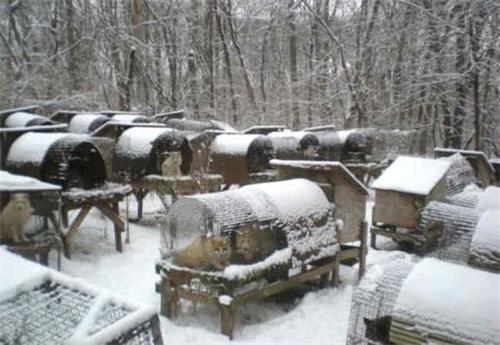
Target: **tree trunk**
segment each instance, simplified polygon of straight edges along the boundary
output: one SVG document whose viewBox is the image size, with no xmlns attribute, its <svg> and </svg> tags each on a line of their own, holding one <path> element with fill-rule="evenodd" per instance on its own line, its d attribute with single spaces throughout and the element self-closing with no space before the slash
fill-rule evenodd
<svg viewBox="0 0 500 345">
<path fill-rule="evenodd" d="M 293 116 L 292 123 L 292 129 L 298 129 L 300 125 L 300 112 L 298 102 L 298 78 L 297 55 L 297 42 L 296 29 L 294 9 L 293 9 L 295 0 L 291 0 L 289 3 L 289 14 L 287 19 L 289 28 L 289 45 L 290 67 L 290 77 L 292 100 L 292 105 L 291 110 Z"/>
</svg>

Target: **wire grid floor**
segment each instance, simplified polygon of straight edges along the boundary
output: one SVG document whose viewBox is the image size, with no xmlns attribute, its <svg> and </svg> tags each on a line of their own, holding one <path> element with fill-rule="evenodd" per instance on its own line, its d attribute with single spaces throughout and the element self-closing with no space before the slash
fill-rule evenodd
<svg viewBox="0 0 500 345">
<path fill-rule="evenodd" d="M 12 298 L 0 302 L 0 345 L 29 344 L 37 345 L 54 344 L 64 344 L 72 335 L 76 328 L 88 314 L 96 297 L 73 288 L 47 280 L 33 289 L 21 292 Z M 156 326 L 154 322 L 153 318 L 127 331 L 112 342 L 114 344 L 157 344 L 158 336 L 151 327 Z M 133 310 L 110 302 L 102 307 L 89 329 L 89 335 L 97 333 L 133 312 Z"/>
<path fill-rule="evenodd" d="M 373 320 L 386 316 L 391 316 L 397 297 L 405 279 L 415 264 L 406 257 L 388 262 L 382 266 L 383 272 L 373 280 L 368 276 L 361 282 L 355 291 L 352 299 L 346 345 L 371 344 L 378 344 L 378 342 L 371 340 L 366 337 L 367 328 L 364 319 Z"/>
</svg>

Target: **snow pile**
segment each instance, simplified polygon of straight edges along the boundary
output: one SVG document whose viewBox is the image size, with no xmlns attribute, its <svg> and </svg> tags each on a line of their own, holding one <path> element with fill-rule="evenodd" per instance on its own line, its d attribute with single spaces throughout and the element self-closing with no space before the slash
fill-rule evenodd
<svg viewBox="0 0 500 345">
<path fill-rule="evenodd" d="M 112 121 L 122 123 L 133 123 L 133 122 L 138 120 L 147 121 L 147 119 L 145 116 L 134 114 L 117 114 L 112 116 Z"/>
<path fill-rule="evenodd" d="M 40 164 L 43 160 L 47 152 L 54 143 L 59 140 L 65 138 L 79 138 L 79 135 L 66 133 L 40 133 L 28 132 L 19 137 L 12 145 L 7 156 L 7 161 L 12 162 L 31 162 Z"/>
<path fill-rule="evenodd" d="M 496 344 L 500 338 L 500 330 L 499 315 L 500 296 L 498 289 L 500 285 L 500 275 L 486 272 L 444 262 L 435 259 L 427 258 L 416 264 L 404 282 L 395 305 L 393 316 L 412 323 L 416 332 L 427 334 L 432 333 L 450 338 L 458 342 L 478 344 Z"/>
<path fill-rule="evenodd" d="M 278 250 L 268 257 L 262 261 L 258 262 L 254 264 L 246 265 L 231 265 L 225 268 L 223 273 L 224 277 L 230 280 L 243 280 L 253 276 L 253 275 L 266 270 L 280 265 L 284 265 L 288 264 L 292 256 L 292 252 L 290 248 L 286 248 L 284 249 Z"/>
<path fill-rule="evenodd" d="M 437 160 L 413 157 L 400 156 L 383 172 L 381 176 L 374 181 L 371 186 L 374 189 L 383 190 L 387 190 L 420 195 L 428 195 L 436 185 L 443 177 L 451 166 L 453 161 L 445 160 Z"/>
<path fill-rule="evenodd" d="M 34 178 L 26 176 L 12 174 L 6 171 L 0 170 L 0 191 L 12 192 L 21 191 L 33 191 L 37 190 L 41 191 L 54 190 L 61 190 L 61 187 L 53 184 L 46 183 Z"/>
<path fill-rule="evenodd" d="M 5 126 L 8 127 L 24 127 L 31 121 L 35 119 L 39 119 L 41 120 L 48 121 L 48 119 L 42 116 L 30 113 L 24 112 L 17 112 L 8 116 L 5 122 Z"/>
<path fill-rule="evenodd" d="M 262 135 L 244 134 L 222 134 L 217 136 L 211 146 L 210 150 L 212 153 L 239 156 L 245 156 L 250 146 L 257 138 L 266 138 Z"/>
<path fill-rule="evenodd" d="M 137 157 L 148 156 L 153 146 L 153 142 L 161 135 L 165 133 L 173 132 L 173 129 L 161 127 L 162 128 L 150 127 L 132 127 L 123 132 L 118 141 L 116 148 L 117 151 L 124 155 L 135 156 Z"/>
<path fill-rule="evenodd" d="M 88 133 L 93 122 L 97 120 L 105 121 L 106 120 L 110 120 L 106 116 L 98 114 L 94 114 L 88 113 L 90 114 L 79 114 L 74 116 L 71 120 L 69 124 L 69 131 L 75 133 Z"/>
<path fill-rule="evenodd" d="M 496 270 L 500 270 L 500 209 L 490 209 L 483 213 L 478 223 L 471 241 L 470 254 L 470 259 L 473 263 L 482 267 L 491 268 Z"/>
<path fill-rule="evenodd" d="M 490 186 L 488 186 L 481 195 L 478 202 L 477 209 L 481 212 L 485 211 L 489 209 L 500 209 L 500 187 Z"/>
</svg>

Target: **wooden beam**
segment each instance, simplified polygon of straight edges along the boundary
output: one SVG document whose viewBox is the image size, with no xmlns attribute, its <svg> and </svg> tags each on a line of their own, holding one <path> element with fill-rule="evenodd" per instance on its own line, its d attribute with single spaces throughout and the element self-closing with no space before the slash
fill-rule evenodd
<svg viewBox="0 0 500 345">
<path fill-rule="evenodd" d="M 77 216 L 70 226 L 69 229 L 66 234 L 63 235 L 64 253 L 64 255 L 68 258 L 72 257 L 71 256 L 71 243 L 72 239 L 76 233 L 83 222 L 83 221 L 88 214 L 91 208 L 92 207 L 87 205 L 83 207 L 82 208 Z"/>
</svg>

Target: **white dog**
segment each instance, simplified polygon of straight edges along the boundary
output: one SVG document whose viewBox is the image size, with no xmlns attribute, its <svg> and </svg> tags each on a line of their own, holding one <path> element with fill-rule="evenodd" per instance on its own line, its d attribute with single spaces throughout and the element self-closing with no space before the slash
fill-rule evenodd
<svg viewBox="0 0 500 345">
<path fill-rule="evenodd" d="M 24 239 L 24 227 L 29 221 L 31 213 L 31 205 L 27 194 L 18 193 L 16 194 L 12 194 L 10 200 L 0 214 L 0 241 L 7 240 L 18 242 L 22 242 Z"/>
</svg>

